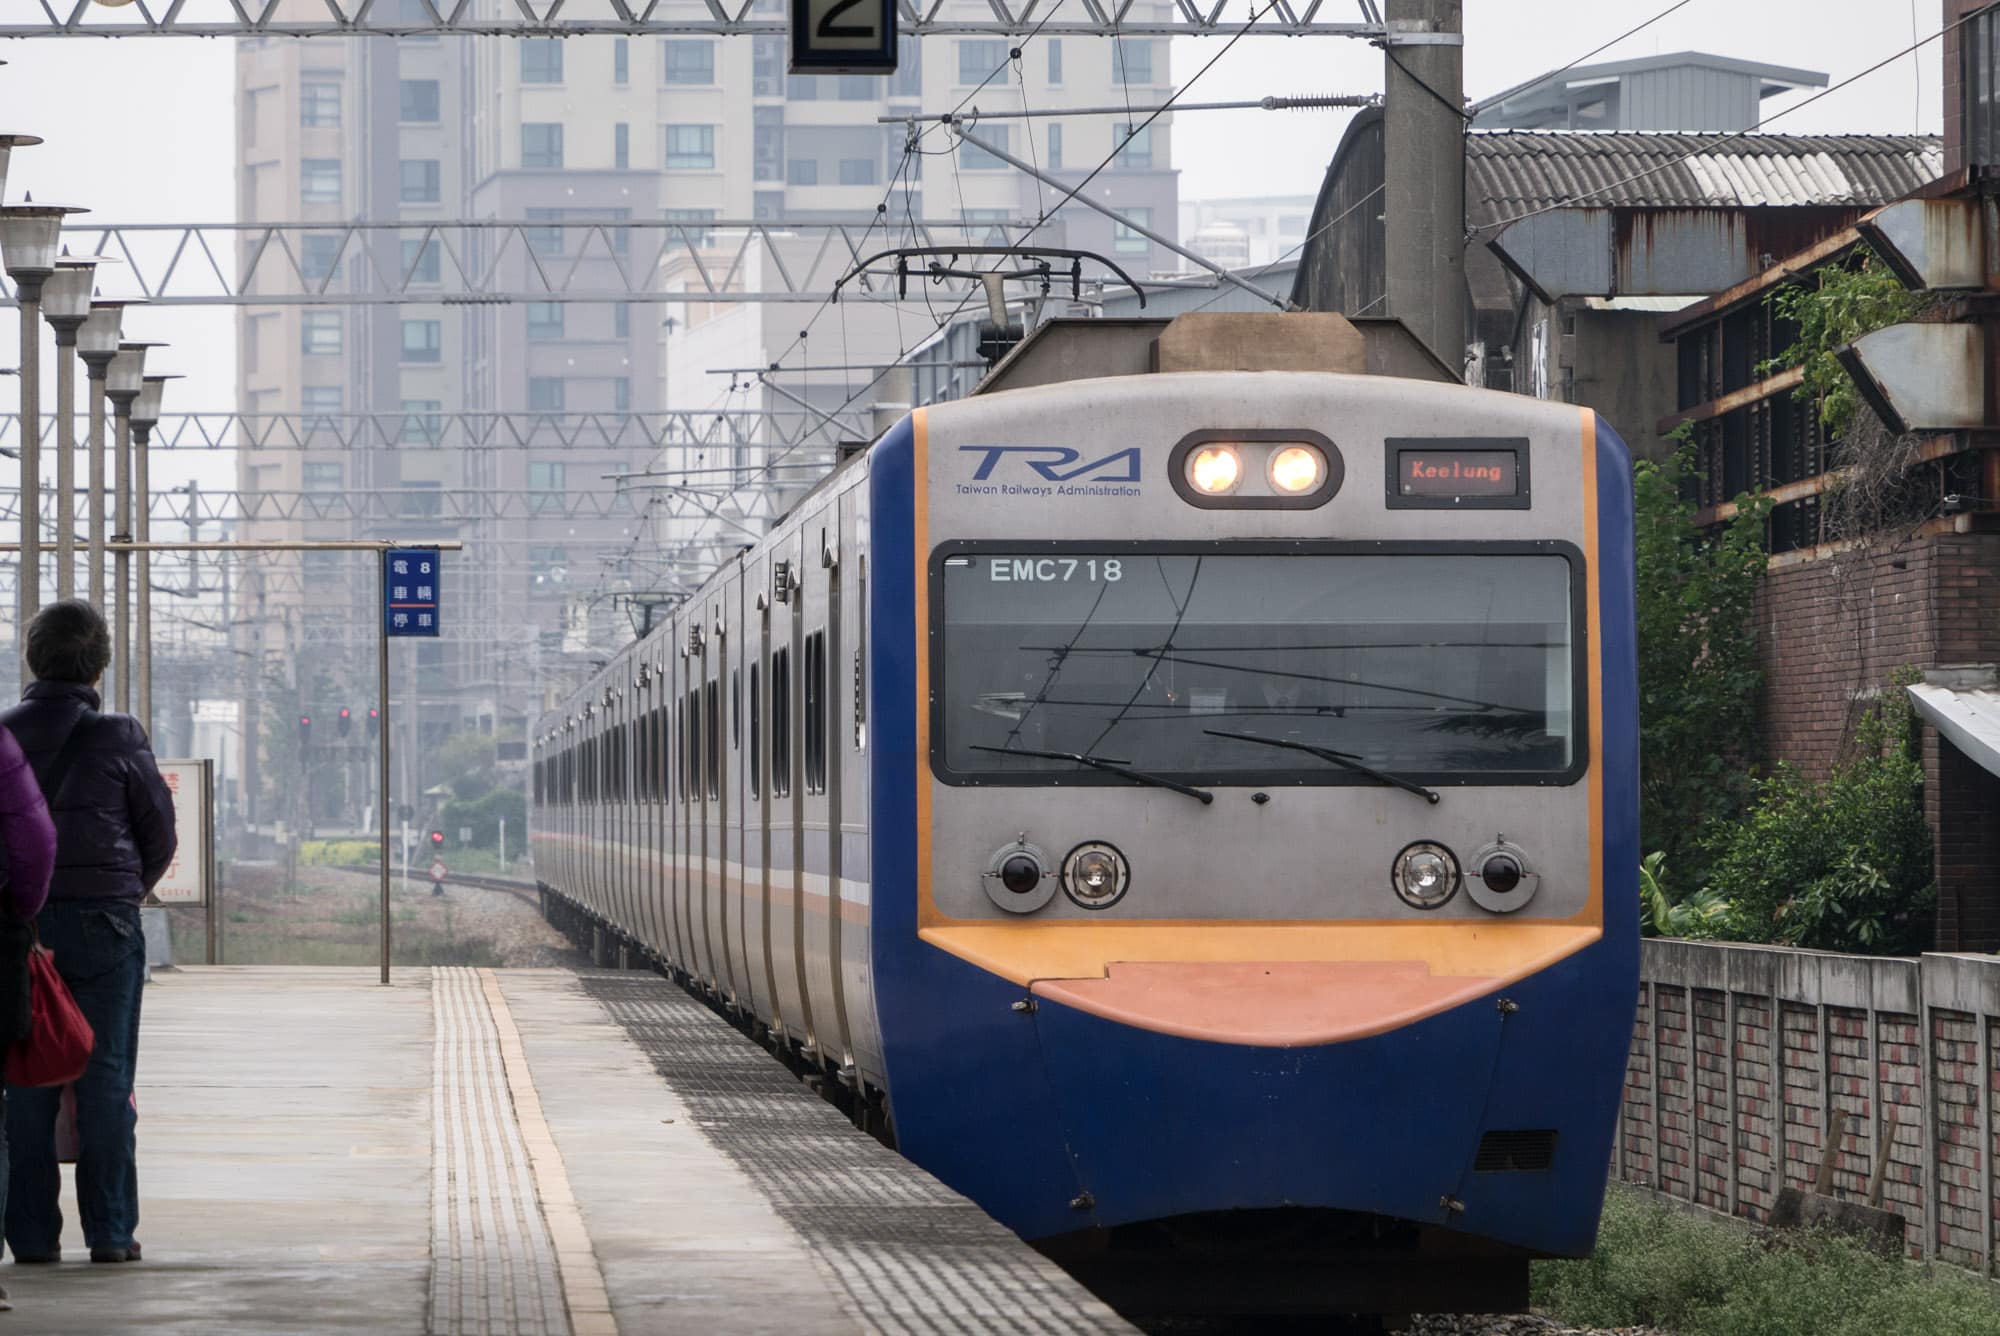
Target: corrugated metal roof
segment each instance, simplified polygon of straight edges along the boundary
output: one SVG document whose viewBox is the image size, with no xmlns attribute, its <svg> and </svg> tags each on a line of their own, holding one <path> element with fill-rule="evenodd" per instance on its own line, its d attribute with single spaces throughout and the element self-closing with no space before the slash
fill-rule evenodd
<svg viewBox="0 0 2000 1336">
<path fill-rule="evenodd" d="M 1689 207 L 1873 205 L 1903 197 L 1943 174 L 1942 140 L 1933 136 L 1728 134 L 1544 131 L 1473 131 L 1467 139 L 1467 213 L 1475 226 L 1575 200 L 1608 207 Z"/>
</svg>

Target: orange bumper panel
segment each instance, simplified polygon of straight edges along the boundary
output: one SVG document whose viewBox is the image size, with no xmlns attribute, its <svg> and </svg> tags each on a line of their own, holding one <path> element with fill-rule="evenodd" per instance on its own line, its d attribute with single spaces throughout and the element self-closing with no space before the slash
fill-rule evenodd
<svg viewBox="0 0 2000 1336">
<path fill-rule="evenodd" d="M 1386 1032 L 1476 999 L 1500 986 L 1501 980 L 1486 976 L 1434 976 L 1423 962 L 1324 961 L 1320 962 L 1224 962 L 1112 963 L 1102 978 L 1038 980 L 1032 987 L 1033 994 L 1117 1023 L 1194 1040 L 1255 1046 L 1292 1047 L 1337 1043 Z"/>
</svg>

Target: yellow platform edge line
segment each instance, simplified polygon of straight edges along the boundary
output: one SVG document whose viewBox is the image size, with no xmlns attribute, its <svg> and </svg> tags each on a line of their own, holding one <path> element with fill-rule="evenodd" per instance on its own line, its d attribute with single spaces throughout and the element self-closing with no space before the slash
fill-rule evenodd
<svg viewBox="0 0 2000 1336">
<path fill-rule="evenodd" d="M 490 968 L 476 970 L 494 1021 L 508 1087 L 529 1156 L 538 1196 L 555 1251 L 565 1310 L 573 1336 L 616 1336 L 618 1329 L 605 1282 L 568 1179 L 560 1150 L 546 1121 L 517 1027 L 495 974 Z"/>
</svg>

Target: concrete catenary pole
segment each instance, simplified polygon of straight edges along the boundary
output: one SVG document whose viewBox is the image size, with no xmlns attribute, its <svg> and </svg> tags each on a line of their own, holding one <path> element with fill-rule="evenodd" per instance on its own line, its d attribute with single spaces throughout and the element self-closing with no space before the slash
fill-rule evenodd
<svg viewBox="0 0 2000 1336">
<path fill-rule="evenodd" d="M 1463 110 L 1461 0 L 1387 0 L 1384 102 L 1385 158 L 1384 222 L 1388 314 L 1400 318 L 1447 366 L 1459 371 L 1465 366 L 1464 191 L 1466 118 Z"/>
</svg>

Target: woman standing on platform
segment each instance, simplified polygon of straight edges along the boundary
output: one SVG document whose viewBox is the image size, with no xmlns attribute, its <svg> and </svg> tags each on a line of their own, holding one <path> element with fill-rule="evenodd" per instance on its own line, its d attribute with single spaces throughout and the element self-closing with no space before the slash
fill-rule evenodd
<svg viewBox="0 0 2000 1336">
<path fill-rule="evenodd" d="M 17 1042 L 29 1032 L 30 1000 L 27 959 L 32 940 L 30 925 L 45 903 L 55 859 L 56 833 L 36 777 L 13 733 L 0 727 L 0 859 L 4 859 L 6 887 L 0 898 L 0 1048 Z M 4 1122 L 0 1122 L 0 1209 L 4 1209 L 8 1179 L 4 1137 Z M 12 1309 L 5 1289 L 0 1287 L 0 1311 Z M 0 1096 L 0 1115 L 4 1115 L 4 1096 Z"/>
<path fill-rule="evenodd" d="M 45 607 L 28 626 L 25 657 L 35 680 L 0 721 L 18 740 L 45 793 L 57 836 L 54 875 L 38 925 L 40 938 L 97 1038 L 88 1067 L 74 1084 L 79 1148 L 76 1177 L 79 1212 L 93 1263 L 139 1261 L 133 1091 L 145 955 L 139 905 L 170 866 L 176 845 L 171 799 L 141 725 L 127 714 L 101 713 L 97 687 L 112 655 L 106 622 L 88 602 L 70 598 Z M 5 1211 L 5 1237 L 17 1263 L 58 1262 L 62 1227 L 55 1142 L 59 1089 L 11 1087 L 6 1094 L 6 1135 L 12 1180 Z"/>
</svg>

